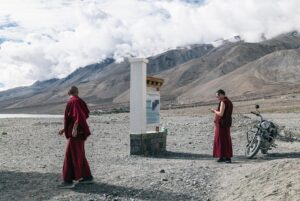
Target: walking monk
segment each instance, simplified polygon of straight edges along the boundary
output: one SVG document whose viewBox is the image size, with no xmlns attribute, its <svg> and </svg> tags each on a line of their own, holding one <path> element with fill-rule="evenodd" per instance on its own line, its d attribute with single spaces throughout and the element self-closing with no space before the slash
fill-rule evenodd
<svg viewBox="0 0 300 201">
<path fill-rule="evenodd" d="M 73 179 L 81 183 L 91 183 L 93 179 L 88 162 L 85 155 L 84 143 L 87 138 L 91 133 L 88 125 L 86 120 L 89 116 L 89 110 L 86 104 L 82 99 L 78 97 L 79 92 L 77 87 L 72 86 L 68 93 L 70 97 L 67 104 L 65 111 L 64 118 L 64 128 L 59 131 L 60 136 L 65 132 L 65 136 L 68 140 L 65 155 L 62 174 L 63 176 L 63 183 L 59 186 L 63 188 L 73 187 Z"/>
<path fill-rule="evenodd" d="M 231 158 L 233 155 L 232 147 L 232 143 L 230 133 L 230 128 L 232 124 L 232 117 L 233 105 L 231 101 L 225 96 L 225 92 L 221 89 L 217 91 L 216 96 L 220 102 L 217 110 L 211 109 L 212 112 L 215 113 L 215 121 L 214 119 L 215 127 L 215 133 L 214 140 L 213 153 L 213 157 L 220 158 L 216 161 L 219 162 L 231 163 Z"/>
</svg>

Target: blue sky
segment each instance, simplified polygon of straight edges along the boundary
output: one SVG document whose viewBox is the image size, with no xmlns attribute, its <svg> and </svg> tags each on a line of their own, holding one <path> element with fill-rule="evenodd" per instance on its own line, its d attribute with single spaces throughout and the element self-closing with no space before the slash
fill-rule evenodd
<svg viewBox="0 0 300 201">
<path fill-rule="evenodd" d="M 183 0 L 186 2 L 194 4 L 201 4 L 205 1 L 203 0 Z"/>
<path fill-rule="evenodd" d="M 17 27 L 18 26 L 17 23 L 13 22 L 10 22 L 8 18 L 7 21 L 8 22 L 4 22 L 0 25 L 0 29 L 6 29 L 14 27 Z"/>
<path fill-rule="evenodd" d="M 4 42 L 6 39 L 2 38 L 0 38 L 0 44 Z"/>
<path fill-rule="evenodd" d="M 221 38 L 230 38 L 239 34 L 245 41 L 254 42 L 259 41 L 262 33 L 268 38 L 272 37 L 281 33 L 293 30 L 300 30 L 300 1 L 296 0 L 285 1 L 281 0 L 208 0 L 204 1 L 190 0 L 100 0 L 12 0 L 8 1 L 0 1 L 0 82 L 5 85 L 0 90 L 32 84 L 37 80 L 44 80 L 56 77 L 61 78 L 66 76 L 79 67 L 98 62 L 108 57 L 113 57 L 119 61 L 128 56 L 148 57 L 177 47 L 198 43 L 210 43 Z"/>
</svg>

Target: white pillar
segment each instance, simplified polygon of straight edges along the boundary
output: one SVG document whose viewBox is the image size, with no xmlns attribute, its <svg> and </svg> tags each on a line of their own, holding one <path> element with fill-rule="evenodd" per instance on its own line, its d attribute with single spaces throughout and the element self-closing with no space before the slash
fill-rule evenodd
<svg viewBox="0 0 300 201">
<path fill-rule="evenodd" d="M 130 82 L 130 133 L 133 134 L 141 134 L 146 133 L 146 66 L 148 62 L 148 60 L 143 58 L 133 58 L 129 60 L 131 65 Z"/>
</svg>

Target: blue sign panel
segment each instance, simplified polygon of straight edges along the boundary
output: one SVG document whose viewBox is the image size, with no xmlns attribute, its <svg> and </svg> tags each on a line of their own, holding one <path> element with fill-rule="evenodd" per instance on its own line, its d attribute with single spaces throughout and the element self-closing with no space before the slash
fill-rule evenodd
<svg viewBox="0 0 300 201">
<path fill-rule="evenodd" d="M 148 92 L 147 93 L 146 111 L 147 115 L 147 124 L 159 124 L 160 122 L 160 96 L 158 91 L 150 91 Z"/>
</svg>

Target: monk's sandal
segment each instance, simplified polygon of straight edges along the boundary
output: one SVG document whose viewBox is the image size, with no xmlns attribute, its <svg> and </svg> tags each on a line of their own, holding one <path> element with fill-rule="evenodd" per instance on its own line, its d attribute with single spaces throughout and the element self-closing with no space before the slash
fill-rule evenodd
<svg viewBox="0 0 300 201">
<path fill-rule="evenodd" d="M 58 184 L 58 188 L 65 189 L 70 189 L 75 187 L 75 184 L 72 182 L 62 182 L 59 186 Z"/>
<path fill-rule="evenodd" d="M 93 181 L 93 177 L 91 176 L 89 177 L 82 178 L 82 179 L 77 182 L 80 184 L 90 184 L 95 183 Z"/>
</svg>

